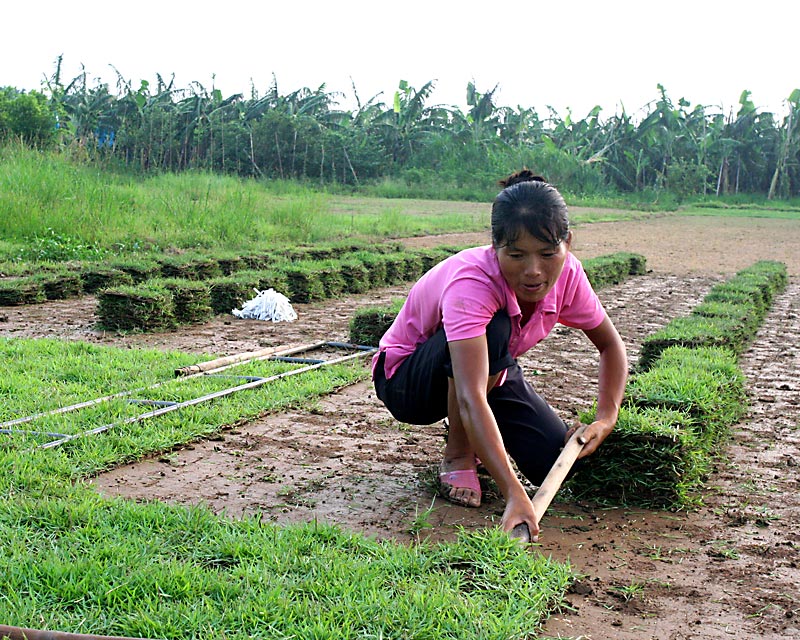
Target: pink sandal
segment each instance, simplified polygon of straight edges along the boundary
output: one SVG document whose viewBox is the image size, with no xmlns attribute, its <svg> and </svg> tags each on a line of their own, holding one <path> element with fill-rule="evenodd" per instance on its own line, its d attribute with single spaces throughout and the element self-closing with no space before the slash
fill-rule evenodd
<svg viewBox="0 0 800 640">
<path fill-rule="evenodd" d="M 439 492 L 442 497 L 449 501 L 462 506 L 471 507 L 475 508 L 480 506 L 481 492 L 480 482 L 475 469 L 468 469 L 466 470 L 457 470 L 446 472 L 440 472 L 439 477 Z M 478 498 L 478 505 L 471 504 L 468 500 L 451 497 L 450 493 L 453 488 L 464 488 L 469 489 L 476 493 Z"/>
</svg>

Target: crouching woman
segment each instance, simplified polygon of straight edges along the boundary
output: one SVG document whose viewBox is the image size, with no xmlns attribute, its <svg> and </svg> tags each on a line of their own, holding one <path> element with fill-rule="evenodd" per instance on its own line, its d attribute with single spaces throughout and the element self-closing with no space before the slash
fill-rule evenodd
<svg viewBox="0 0 800 640">
<path fill-rule="evenodd" d="M 373 378 L 377 395 L 397 420 L 412 424 L 431 424 L 448 417 L 449 432 L 438 477 L 443 497 L 465 506 L 479 507 L 481 495 L 476 466 L 480 459 L 507 501 L 500 527 L 507 531 L 524 522 L 535 541 L 539 531 L 537 514 L 511 463 L 533 484 L 540 484 L 572 432 L 524 378 L 516 359 L 545 338 L 557 323 L 582 330 L 599 351 L 599 367 L 596 420 L 583 430 L 581 458 L 594 452 L 615 426 L 624 391 L 628 368 L 624 344 L 592 288 L 579 261 L 569 252 L 572 238 L 566 204 L 556 188 L 525 169 L 500 182 L 504 188 L 494 200 L 491 213 L 491 244 L 462 251 L 436 265 L 415 283 L 395 321 L 383 337 L 373 361 Z"/>
</svg>

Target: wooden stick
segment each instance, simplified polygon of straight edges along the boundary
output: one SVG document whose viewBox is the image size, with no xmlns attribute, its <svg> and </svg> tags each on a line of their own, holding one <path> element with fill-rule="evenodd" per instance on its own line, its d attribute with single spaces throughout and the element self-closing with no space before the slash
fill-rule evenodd
<svg viewBox="0 0 800 640">
<path fill-rule="evenodd" d="M 179 368 L 175 370 L 175 376 L 180 377 L 192 375 L 199 373 L 218 369 L 230 365 L 260 359 L 265 359 L 278 353 L 285 354 L 295 353 L 312 349 L 317 347 L 324 346 L 325 342 L 305 345 L 293 348 L 288 348 L 285 346 L 271 347 L 256 351 L 235 354 L 200 363 Z"/>
<path fill-rule="evenodd" d="M 65 632 L 33 629 L 4 625 L 0 625 L 0 639 L 7 638 L 10 640 L 143 640 L 139 638 L 128 638 L 112 636 L 72 633 Z"/>
<path fill-rule="evenodd" d="M 584 427 L 576 431 L 564 447 L 532 499 L 533 504 L 537 519 L 537 524 L 539 523 L 584 446 L 578 439 L 582 435 Z M 525 542 L 530 542 L 531 538 L 527 524 L 519 523 L 510 533 L 511 537 L 517 538 Z"/>
<path fill-rule="evenodd" d="M 583 429 L 578 429 L 564 447 L 559 456 L 533 497 L 532 502 L 538 519 L 536 524 L 540 521 L 583 448 L 584 444 L 577 439 L 582 435 Z"/>
</svg>

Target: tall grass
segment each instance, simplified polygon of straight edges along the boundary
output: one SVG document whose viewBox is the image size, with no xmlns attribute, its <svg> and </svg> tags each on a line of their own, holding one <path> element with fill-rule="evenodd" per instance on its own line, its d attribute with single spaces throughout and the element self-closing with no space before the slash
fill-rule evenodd
<svg viewBox="0 0 800 640">
<path fill-rule="evenodd" d="M 307 244 L 340 239 L 379 239 L 437 233 L 489 230 L 489 202 L 497 190 L 486 191 L 480 203 L 405 199 L 369 198 L 330 194 L 314 186 L 284 181 L 267 182 L 201 172 L 144 176 L 115 172 L 102 166 L 71 159 L 67 154 L 29 149 L 21 145 L 9 144 L 0 147 L 0 259 L 53 260 L 97 258 L 107 254 L 186 249 L 245 251 L 283 245 Z M 426 197 L 441 198 L 452 196 L 443 186 L 441 191 L 424 192 Z M 637 215 L 614 212 L 613 218 Z M 603 214 L 592 212 L 591 219 L 603 218 Z M 410 185 L 404 195 L 416 193 Z"/>
<path fill-rule="evenodd" d="M 455 205 L 448 216 L 407 216 L 401 207 L 350 208 L 346 206 L 331 207 L 332 195 L 311 188 L 263 182 L 200 172 L 138 176 L 103 171 L 89 164 L 71 162 L 67 157 L 8 144 L 0 149 L 0 235 L 7 258 L 20 247 L 39 246 L 42 259 L 48 257 L 48 251 L 57 259 L 84 257 L 76 249 L 121 252 L 174 248 L 188 248 L 244 250 L 280 244 L 299 244 L 348 238 L 376 238 L 462 230 L 465 218 L 457 214 Z"/>
</svg>

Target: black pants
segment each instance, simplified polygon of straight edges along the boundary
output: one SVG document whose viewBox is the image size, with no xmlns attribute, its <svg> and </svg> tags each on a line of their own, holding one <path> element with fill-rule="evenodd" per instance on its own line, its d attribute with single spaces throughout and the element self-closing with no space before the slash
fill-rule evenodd
<svg viewBox="0 0 800 640">
<path fill-rule="evenodd" d="M 497 313 L 487 327 L 487 341 L 489 356 L 489 375 L 495 375 L 507 368 L 507 376 L 504 384 L 491 390 L 487 396 L 488 403 L 497 422 L 506 450 L 522 474 L 534 484 L 540 484 L 563 448 L 567 428 L 564 423 L 524 378 L 520 367 L 507 351 L 512 326 L 508 315 L 502 311 Z M 445 333 L 441 328 L 404 361 L 389 381 L 385 377 L 383 356 L 379 360 L 374 379 L 377 396 L 397 420 L 411 424 L 431 424 L 447 417 L 448 378 L 453 377 Z"/>
</svg>

